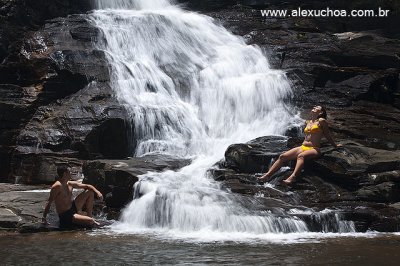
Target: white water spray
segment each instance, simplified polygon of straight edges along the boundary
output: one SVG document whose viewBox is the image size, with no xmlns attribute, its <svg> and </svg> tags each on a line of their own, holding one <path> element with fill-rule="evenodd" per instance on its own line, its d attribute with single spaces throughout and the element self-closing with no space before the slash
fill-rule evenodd
<svg viewBox="0 0 400 266">
<path fill-rule="evenodd" d="M 247 141 L 256 137 L 283 133 L 292 119 L 283 101 L 291 92 L 289 84 L 283 72 L 271 69 L 266 58 L 258 47 L 246 45 L 242 38 L 235 36 L 206 16 L 191 12 L 186 12 L 164 0 L 115 1 L 97 0 L 98 9 L 91 14 L 92 22 L 103 31 L 104 37 L 97 45 L 106 52 L 111 68 L 111 84 L 121 102 L 130 112 L 136 146 L 135 153 L 139 156 L 150 153 L 160 153 L 193 158 L 193 163 L 177 172 L 151 173 L 142 176 L 135 189 L 139 196 L 124 210 L 121 222 L 114 228 L 124 231 L 133 231 L 141 229 L 161 230 L 171 232 L 237 232 L 255 234 L 290 232 L 304 232 L 309 230 L 304 222 L 290 215 L 278 215 L 265 212 L 250 212 L 243 205 L 239 197 L 220 190 L 218 183 L 207 177 L 206 172 L 212 164 L 220 159 L 229 144 Z"/>
</svg>

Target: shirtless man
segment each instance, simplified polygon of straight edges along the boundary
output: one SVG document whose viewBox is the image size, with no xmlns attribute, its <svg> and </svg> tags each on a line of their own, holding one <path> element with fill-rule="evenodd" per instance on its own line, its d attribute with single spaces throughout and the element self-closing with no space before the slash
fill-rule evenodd
<svg viewBox="0 0 400 266">
<path fill-rule="evenodd" d="M 57 168 L 58 180 L 52 185 L 49 198 L 46 204 L 43 215 L 43 223 L 47 223 L 46 217 L 53 201 L 55 201 L 56 209 L 59 216 L 60 224 L 60 228 L 67 228 L 73 225 L 79 225 L 88 226 L 99 225 L 99 223 L 92 218 L 93 204 L 95 195 L 100 201 L 104 200 L 102 195 L 93 185 L 84 184 L 74 181 L 70 181 L 71 177 L 69 169 L 66 167 L 62 166 Z M 72 201 L 72 192 L 73 188 L 82 189 L 86 190 L 80 194 Z M 83 213 L 83 208 L 87 212 Z"/>
</svg>

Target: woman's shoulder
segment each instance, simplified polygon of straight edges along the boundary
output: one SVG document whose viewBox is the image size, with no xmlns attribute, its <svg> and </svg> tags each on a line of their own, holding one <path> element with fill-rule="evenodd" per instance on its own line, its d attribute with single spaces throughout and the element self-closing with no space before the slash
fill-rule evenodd
<svg viewBox="0 0 400 266">
<path fill-rule="evenodd" d="M 328 124 L 327 119 L 323 118 L 319 118 L 318 120 L 318 124 L 327 124 L 327 122 Z"/>
</svg>

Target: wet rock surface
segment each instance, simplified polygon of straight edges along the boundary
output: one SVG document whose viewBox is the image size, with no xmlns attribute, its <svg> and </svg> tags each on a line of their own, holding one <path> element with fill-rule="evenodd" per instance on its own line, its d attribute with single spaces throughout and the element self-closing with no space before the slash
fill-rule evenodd
<svg viewBox="0 0 400 266">
<path fill-rule="evenodd" d="M 7 57 L 8 55 L 14 47 L 15 43 L 23 39 L 26 32 L 32 30 L 36 30 L 44 24 L 46 20 L 58 17 L 64 17 L 70 14 L 83 13 L 90 9 L 90 0 L 61 0 L 57 1 L 37 0 L 0 0 L 0 21 L 3 25 L 0 29 L 0 61 Z"/>
<path fill-rule="evenodd" d="M 49 215 L 48 218 L 50 225 L 41 225 L 41 219 L 45 203 L 48 198 L 49 192 L 47 191 L 48 187 L 40 186 L 15 185 L 11 184 L 0 183 L 0 230 L 17 230 L 23 232 L 39 232 L 56 230 L 58 227 L 58 218 L 53 210 Z"/>
<path fill-rule="evenodd" d="M 30 31 L 22 41 L 14 44 L 13 50 L 0 66 L 0 89 L 0 114 L 1 126 L 0 141 L 1 145 L 0 153 L 5 163 L 1 165 L 0 173 L 4 180 L 28 183 L 48 183 L 53 181 L 57 164 L 67 164 L 74 167 L 81 166 L 84 159 L 105 158 L 123 158 L 131 154 L 132 142 L 129 138 L 130 127 L 124 107 L 119 104 L 107 82 L 109 78 L 109 72 L 104 53 L 93 48 L 92 43 L 100 33 L 88 21 L 86 15 L 72 15 L 65 18 L 57 18 L 49 21 L 37 31 Z"/>
</svg>

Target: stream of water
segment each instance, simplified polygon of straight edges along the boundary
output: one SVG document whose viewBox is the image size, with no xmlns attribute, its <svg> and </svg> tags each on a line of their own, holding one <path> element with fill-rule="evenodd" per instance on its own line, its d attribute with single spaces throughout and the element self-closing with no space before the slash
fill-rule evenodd
<svg viewBox="0 0 400 266">
<path fill-rule="evenodd" d="M 353 236 L 332 237 L 327 234 L 323 236 L 314 235 L 307 238 L 299 238 L 295 241 L 285 241 L 284 237 L 268 243 L 262 242 L 246 242 L 240 243 L 232 241 L 223 243 L 217 242 L 192 242 L 166 239 L 145 235 L 123 235 L 111 236 L 100 233 L 70 232 L 61 233 L 55 232 L 42 234 L 0 236 L 0 246 L 5 247 L 0 249 L 1 265 L 58 265 L 61 261 L 63 265 L 205 265 L 382 265 L 398 265 L 400 254 L 398 250 L 400 246 L 400 236 L 391 234 L 377 234 L 372 238 L 362 235 L 357 237 Z"/>
<path fill-rule="evenodd" d="M 232 34 L 209 17 L 193 12 L 186 11 L 166 0 L 131 0 L 115 1 L 97 0 L 96 9 L 90 16 L 92 23 L 101 30 L 102 36 L 95 45 L 106 53 L 111 72 L 111 85 L 120 102 L 125 106 L 131 115 L 132 137 L 135 141 L 132 153 L 137 156 L 153 153 L 165 154 L 193 159 L 192 164 L 178 171 L 143 174 L 135 187 L 135 198 L 124 210 L 121 219 L 111 227 L 115 233 L 139 233 L 162 234 L 175 238 L 204 238 L 212 241 L 218 239 L 268 239 L 282 233 L 306 233 L 310 231 L 305 222 L 297 217 L 298 213 L 281 209 L 274 211 L 248 207 L 258 202 L 222 190 L 219 184 L 207 175 L 207 170 L 216 162 L 221 159 L 228 145 L 248 141 L 260 136 L 283 134 L 288 126 L 298 121 L 290 107 L 285 104 L 285 100 L 291 93 L 290 84 L 283 71 L 271 69 L 267 59 L 259 47 L 247 45 L 243 39 Z M 354 227 L 351 222 L 341 221 L 339 215 L 329 215 L 330 219 L 320 219 L 326 232 L 354 232 Z M 312 214 L 323 217 L 330 211 Z"/>
</svg>

